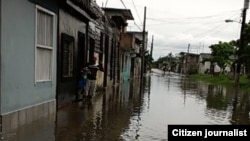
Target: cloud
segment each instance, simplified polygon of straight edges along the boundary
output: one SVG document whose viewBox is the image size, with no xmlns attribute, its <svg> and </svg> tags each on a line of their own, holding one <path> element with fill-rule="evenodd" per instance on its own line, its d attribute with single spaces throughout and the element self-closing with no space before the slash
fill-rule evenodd
<svg viewBox="0 0 250 141">
<path fill-rule="evenodd" d="M 148 39 L 148 49 L 150 49 L 152 40 L 152 36 L 154 36 L 154 41 L 153 58 L 157 59 L 161 56 L 165 56 L 169 53 L 176 54 L 182 52 L 186 52 L 188 48 L 188 44 L 190 44 L 190 52 L 196 53 L 205 52 L 210 52 L 209 45 L 218 43 L 220 41 L 225 42 L 238 39 L 240 32 L 240 24 L 236 23 L 225 23 L 225 19 L 232 19 L 240 22 L 244 0 L 191 0 L 187 1 L 165 0 L 154 0 L 154 2 L 147 0 L 139 0 L 135 1 L 127 0 L 123 0 L 123 2 L 115 0 L 96 0 L 99 4 L 107 2 L 107 7 L 120 8 L 124 8 L 124 4 L 128 10 L 130 9 L 135 19 L 134 21 L 128 21 L 128 31 L 141 31 L 143 27 L 144 8 L 146 7 L 146 30 L 149 34 Z"/>
</svg>

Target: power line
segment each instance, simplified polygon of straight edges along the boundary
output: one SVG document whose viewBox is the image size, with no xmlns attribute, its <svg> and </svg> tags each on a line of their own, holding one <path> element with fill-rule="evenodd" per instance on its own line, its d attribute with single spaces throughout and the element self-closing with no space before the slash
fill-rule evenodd
<svg viewBox="0 0 250 141">
<path fill-rule="evenodd" d="M 142 31 L 142 29 L 137 25 L 139 24 L 136 24 L 135 20 L 134 23 L 139 30 Z M 127 8 L 124 2 L 122 1 L 124 0 L 120 0 L 126 10 Z M 135 6 L 135 4 L 134 6 L 137 13 L 137 10 Z M 137 15 L 139 18 L 138 12 Z M 134 2 L 132 3 L 134 4 Z M 134 0 L 132 0 L 132 1 L 133 1 Z M 139 19 L 140 21 L 140 18 Z"/>
<path fill-rule="evenodd" d="M 173 22 L 182 22 L 183 24 L 184 20 L 186 23 L 187 21 L 191 22 L 199 20 L 206 20 L 214 18 L 220 19 L 224 17 L 225 15 L 214 15 L 210 16 L 196 17 L 177 18 L 153 18 L 147 17 L 148 20 L 163 22 L 168 22 L 166 23 Z M 239 14 L 239 11 L 238 11 L 234 13 L 234 15 L 237 14 Z"/>
<path fill-rule="evenodd" d="M 212 15 L 205 16 L 195 17 L 185 17 L 180 19 L 198 19 L 205 18 L 216 17 L 220 17 L 221 15 L 225 15 L 227 13 L 236 13 L 241 12 L 241 9 L 237 9 L 239 10 L 234 10 L 226 12 L 224 12 Z M 175 18 L 160 18 L 163 19 L 177 19 Z"/>
<path fill-rule="evenodd" d="M 103 7 L 106 7 L 108 2 L 108 0 L 106 0 L 105 6 Z"/>
<path fill-rule="evenodd" d="M 136 6 L 135 5 L 134 0 L 132 0 L 132 4 L 133 4 L 135 10 L 141 24 L 142 24 L 142 22 L 137 10 Z"/>
<path fill-rule="evenodd" d="M 134 20 L 135 27 L 136 26 L 141 32 L 142 30 L 139 25 L 138 26 Z"/>
<path fill-rule="evenodd" d="M 125 3 L 124 4 L 123 0 L 120 0 L 123 5 L 125 9 L 127 9 Z"/>
<path fill-rule="evenodd" d="M 208 34 L 210 31 L 210 34 L 214 34 L 218 32 L 218 29 L 221 29 L 219 30 L 224 29 L 220 27 L 223 27 L 225 23 L 222 23 L 217 26 L 209 30 L 208 30 L 205 32 L 199 34 L 196 36 L 200 36 Z M 233 18 L 235 15 L 233 17 L 232 15 L 229 19 Z M 224 22 L 224 21 L 223 20 L 223 22 Z"/>
</svg>

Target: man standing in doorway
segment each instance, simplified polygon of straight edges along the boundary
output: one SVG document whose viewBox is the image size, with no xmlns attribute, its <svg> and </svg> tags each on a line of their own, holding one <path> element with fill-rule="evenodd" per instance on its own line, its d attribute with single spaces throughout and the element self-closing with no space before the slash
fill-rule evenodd
<svg viewBox="0 0 250 141">
<path fill-rule="evenodd" d="M 103 67 L 102 63 L 99 62 L 99 64 L 96 63 L 97 58 L 95 57 L 94 57 L 90 60 L 91 61 L 87 63 L 86 68 L 88 70 L 87 77 L 87 81 L 85 89 L 85 96 L 89 99 L 90 99 L 95 95 L 96 89 L 96 82 L 97 72 L 98 70 L 103 71 Z"/>
</svg>

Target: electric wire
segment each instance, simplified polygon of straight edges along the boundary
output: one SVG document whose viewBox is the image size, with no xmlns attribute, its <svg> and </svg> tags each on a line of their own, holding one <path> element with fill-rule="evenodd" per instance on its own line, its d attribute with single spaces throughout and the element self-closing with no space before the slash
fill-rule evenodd
<svg viewBox="0 0 250 141">
<path fill-rule="evenodd" d="M 134 20 L 134 24 L 139 30 L 142 31 L 142 29 L 139 26 L 138 24 L 136 24 L 135 20 Z M 125 9 L 127 9 L 127 7 L 126 6 L 125 3 L 123 2 L 123 0 L 120 0 Z M 135 7 L 135 9 L 137 12 L 136 7 Z M 139 19 L 141 19 L 139 18 Z M 134 5 L 135 6 L 135 5 Z"/>
<path fill-rule="evenodd" d="M 134 21 L 134 24 L 141 32 L 142 30 L 138 24 Z"/>
<path fill-rule="evenodd" d="M 122 1 L 124 0 L 120 0 L 126 10 L 127 8 L 124 2 Z"/>
<path fill-rule="evenodd" d="M 195 36 L 200 36 L 207 35 L 210 31 L 211 33 L 209 34 L 211 35 L 215 34 L 216 33 L 218 33 L 218 29 L 223 30 L 221 29 L 225 29 L 220 27 L 226 26 L 224 25 L 226 24 L 221 22 L 219 25 L 213 28 L 201 33 Z M 235 17 L 235 15 L 234 15 L 230 17 L 228 18 L 231 19 Z M 212 33 L 213 33 L 214 34 L 210 34 Z M 238 15 L 237 14 L 237 16 L 238 16 Z M 215 31 L 216 31 L 217 32 L 215 32 Z"/>
<path fill-rule="evenodd" d="M 224 17 L 225 13 L 224 15 L 214 15 L 208 16 L 198 17 L 194 17 L 178 18 L 155 18 L 147 17 L 147 20 L 155 21 L 158 22 L 167 23 L 171 23 L 186 22 L 192 22 L 206 20 L 210 19 L 210 20 L 214 19 L 218 18 L 216 19 L 222 19 L 220 18 Z M 240 12 L 238 11 L 234 12 L 237 14 Z"/>
<path fill-rule="evenodd" d="M 132 0 L 132 3 L 135 10 L 138 18 L 141 24 L 142 24 L 142 22 L 137 10 L 136 6 L 135 5 L 134 0 Z"/>
<path fill-rule="evenodd" d="M 105 7 L 104 5 L 105 9 L 107 5 L 109 0 L 106 0 Z"/>
</svg>

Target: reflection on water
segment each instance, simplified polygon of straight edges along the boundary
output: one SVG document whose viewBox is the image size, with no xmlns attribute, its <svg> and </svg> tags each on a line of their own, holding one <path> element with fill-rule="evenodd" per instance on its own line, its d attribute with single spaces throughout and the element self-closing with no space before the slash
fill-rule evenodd
<svg viewBox="0 0 250 141">
<path fill-rule="evenodd" d="M 152 74 L 151 76 L 146 77 L 143 83 L 136 81 L 132 83 L 124 82 L 122 86 L 112 90 L 110 93 L 100 96 L 99 100 L 92 102 L 93 110 L 86 112 L 86 116 L 90 116 L 89 120 L 85 120 L 79 132 L 81 140 L 119 140 L 124 141 L 139 140 L 144 141 L 163 140 L 167 140 L 167 125 L 170 124 L 249 124 L 249 94 L 245 91 L 235 89 L 231 87 L 230 88 L 198 82 L 194 82 L 188 79 L 187 77 L 176 74 L 156 75 Z"/>
<path fill-rule="evenodd" d="M 206 116 L 210 117 L 212 121 L 211 122 L 215 124 L 219 124 L 222 120 L 226 120 L 222 123 L 235 124 L 249 124 L 250 120 L 249 116 L 250 116 L 249 110 L 250 106 L 250 94 L 248 91 L 244 90 L 239 90 L 239 88 L 231 87 L 226 87 L 215 85 L 207 84 L 199 82 L 198 83 L 196 82 L 197 97 L 198 97 L 202 98 L 206 100 L 206 113 L 205 111 Z"/>
<path fill-rule="evenodd" d="M 167 140 L 167 125 L 170 124 L 250 124 L 250 115 L 249 111 L 250 105 L 250 93 L 246 91 L 231 87 L 225 87 L 198 82 L 191 81 L 187 77 L 176 74 L 169 74 L 167 75 L 153 75 L 147 78 L 145 85 L 140 107 L 134 107 L 134 114 L 131 115 L 130 119 L 130 123 L 128 127 L 121 135 L 123 140 L 163 140 Z"/>
<path fill-rule="evenodd" d="M 123 82 L 121 86 L 112 88 L 105 93 L 97 95 L 92 101 L 87 101 L 83 103 L 77 103 L 58 111 L 55 126 L 50 127 L 55 127 L 50 134 L 46 133 L 46 138 L 44 137 L 45 133 L 41 132 L 40 140 L 65 141 L 138 141 L 162 141 L 167 140 L 167 124 L 250 124 L 250 92 L 230 87 L 225 87 L 198 82 L 190 81 L 188 77 L 173 73 L 169 73 L 164 75 L 154 74 L 148 76 L 141 82 L 136 80 L 133 82 Z M 14 133 L 16 137 L 28 137 L 19 134 L 23 132 L 18 131 Z M 53 134 L 53 137 L 47 137 Z M 24 133 L 28 133 L 27 129 Z M 34 133 L 35 126 L 32 133 Z M 29 140 L 33 140 L 31 137 Z"/>
</svg>

